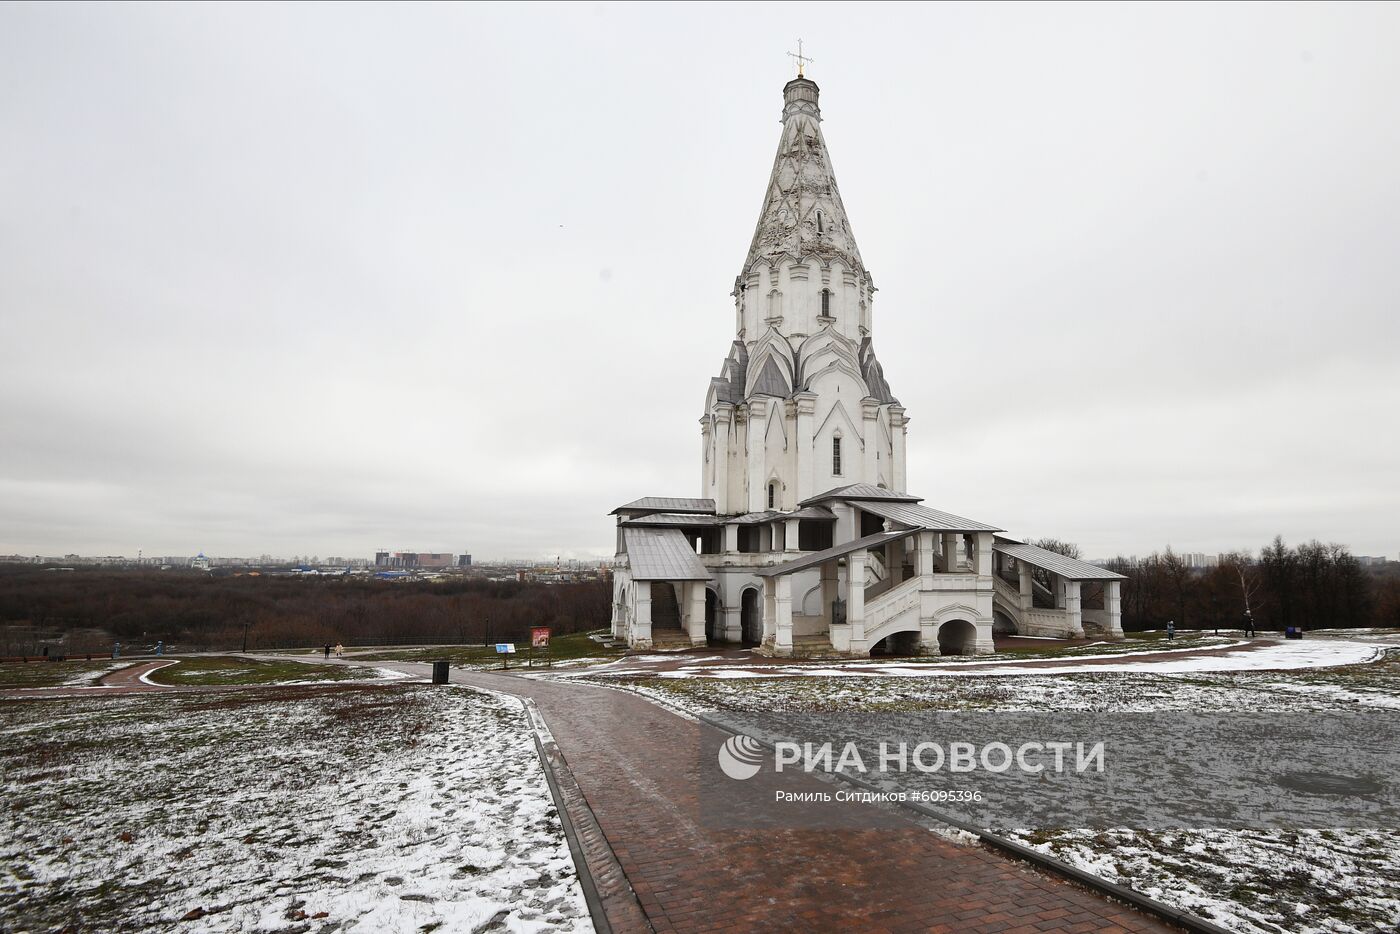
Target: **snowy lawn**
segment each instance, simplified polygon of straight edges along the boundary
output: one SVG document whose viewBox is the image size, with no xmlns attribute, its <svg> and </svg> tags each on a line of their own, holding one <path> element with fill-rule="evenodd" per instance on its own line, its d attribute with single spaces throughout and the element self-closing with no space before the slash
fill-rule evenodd
<svg viewBox="0 0 1400 934">
<path fill-rule="evenodd" d="M 6 807 L 0 843 L 0 930 L 372 932 L 591 930 L 591 923 L 522 708 L 515 700 L 460 687 L 339 685 L 213 694 L 167 694 L 0 703 L 5 740 L 0 756 Z"/>
<path fill-rule="evenodd" d="M 105 674 L 136 664 L 128 660 L 104 660 L 54 662 L 34 661 L 27 663 L 0 663 L 0 689 L 14 689 L 85 685 L 94 683 Z"/>
<path fill-rule="evenodd" d="M 229 656 L 198 656 L 181 659 L 175 664 L 155 670 L 149 676 L 150 680 L 160 684 L 173 685 L 212 685 L 298 683 L 373 679 L 381 676 L 379 669 L 331 664 L 319 665 L 293 661 L 277 661 Z"/>
<path fill-rule="evenodd" d="M 774 678 L 615 676 L 595 680 L 635 691 L 691 712 L 736 713 L 953 710 L 1143 712 L 1348 711 L 1400 706 L 1400 649 L 1390 648 L 1373 663 L 1331 666 L 1301 664 L 1291 670 L 1173 671 L 1176 666 L 1126 671 L 1117 667 L 1067 673 L 1021 673 L 958 677 L 852 677 L 844 673 L 799 677 L 788 671 Z M 1400 835 L 1390 831 L 1338 830 L 1287 831 L 1201 830 L 1163 832 L 993 829 L 1105 878 L 1212 920 L 1229 929 L 1255 934 L 1289 932 L 1388 932 L 1400 930 Z M 1373 656 L 1374 647 L 1329 641 L 1324 646 L 1344 646 L 1340 652 L 1294 650 L 1296 663 Z"/>
</svg>

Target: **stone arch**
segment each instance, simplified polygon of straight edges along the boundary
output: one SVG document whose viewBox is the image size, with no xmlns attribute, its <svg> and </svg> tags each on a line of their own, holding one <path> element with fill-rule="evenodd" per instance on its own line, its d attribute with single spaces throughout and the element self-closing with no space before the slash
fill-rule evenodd
<svg viewBox="0 0 1400 934">
<path fill-rule="evenodd" d="M 870 647 L 870 653 L 871 657 L 879 656 L 892 656 L 911 657 L 920 655 L 920 632 L 915 629 L 894 632 L 886 636 Z"/>
<path fill-rule="evenodd" d="M 704 615 L 707 644 L 714 645 L 725 641 L 725 636 L 719 595 L 715 588 L 706 586 Z"/>
<path fill-rule="evenodd" d="M 992 630 L 994 635 L 1019 635 L 1019 629 L 1015 620 L 1010 614 L 1004 611 L 1000 605 L 994 605 L 993 612 L 993 625 Z"/>
<path fill-rule="evenodd" d="M 758 588 L 751 586 L 743 588 L 740 595 L 741 619 L 741 644 L 747 647 L 757 646 L 762 642 L 763 630 L 763 600 Z"/>
<path fill-rule="evenodd" d="M 954 618 L 940 624 L 936 633 L 941 655 L 971 655 L 976 654 L 977 631 L 975 625 L 966 619 Z"/>
</svg>

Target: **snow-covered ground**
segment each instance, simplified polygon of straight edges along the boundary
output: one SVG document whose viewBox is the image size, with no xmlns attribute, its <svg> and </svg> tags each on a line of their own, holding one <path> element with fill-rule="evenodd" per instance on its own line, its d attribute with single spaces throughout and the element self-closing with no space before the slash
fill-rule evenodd
<svg viewBox="0 0 1400 934">
<path fill-rule="evenodd" d="M 272 690 L 232 694 L 168 694 L 7 703 L 0 707 L 5 814 L 0 849 L 0 930 L 15 930 L 332 931 L 588 931 L 591 923 L 522 707 L 516 700 L 459 687 L 357 686 L 314 691 Z"/>
<path fill-rule="evenodd" d="M 809 664 L 741 666 L 730 660 L 687 659 L 679 668 L 656 671 L 656 677 L 672 679 L 699 678 L 726 679 L 813 678 L 939 678 L 1045 674 L 1050 661 L 1056 674 L 1154 671 L 1158 673 L 1180 673 L 1307 669 L 1362 664 L 1379 659 L 1385 646 L 1358 641 L 1323 639 L 1280 641 L 1261 647 L 1242 642 L 1177 647 L 1135 647 L 1134 651 L 1100 653 L 1082 661 L 1011 656 L 958 658 L 937 664 L 878 661 L 854 661 L 815 665 Z M 652 656 L 643 656 L 600 669 L 603 673 L 623 675 Z M 1181 655 L 1177 658 L 1140 659 L 1135 656 L 1148 653 L 1155 655 Z M 1218 654 L 1201 654 L 1207 648 Z"/>
<path fill-rule="evenodd" d="M 633 690 L 685 711 L 720 715 L 792 712 L 913 711 L 919 710 L 1148 712 L 1167 711 L 1214 713 L 1275 711 L 1353 713 L 1400 707 L 1400 648 L 1383 648 L 1366 636 L 1358 640 L 1302 640 L 1246 654 L 1268 654 L 1269 664 L 1252 664 L 1180 668 L 1185 663 L 1077 666 L 1070 670 L 984 670 L 976 677 L 851 676 L 845 672 L 795 666 L 767 678 L 624 676 L 597 677 L 598 682 Z M 1260 934 L 1286 932 L 1344 934 L 1400 931 L 1400 835 L 1391 830 L 1252 831 L 1208 829 L 1163 832 L 993 828 L 1093 873 L 1212 920 L 1230 930 Z"/>
</svg>

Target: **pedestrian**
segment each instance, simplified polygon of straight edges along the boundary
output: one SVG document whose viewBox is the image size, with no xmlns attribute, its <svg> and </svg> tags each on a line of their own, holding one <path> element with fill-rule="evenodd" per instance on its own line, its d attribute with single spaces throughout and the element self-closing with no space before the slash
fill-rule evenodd
<svg viewBox="0 0 1400 934">
<path fill-rule="evenodd" d="M 157 657 L 162 657 L 164 652 L 163 640 L 157 642 L 155 649 L 155 653 Z"/>
<path fill-rule="evenodd" d="M 324 645 L 324 658 L 328 660 L 330 656 L 331 649 L 331 645 L 328 643 Z"/>
<path fill-rule="evenodd" d="M 337 643 L 335 647 L 335 654 L 338 658 L 343 657 L 344 653 L 344 647 L 342 643 Z"/>
<path fill-rule="evenodd" d="M 120 650 L 121 646 L 120 642 L 115 642 L 112 654 L 112 658 L 117 660 L 120 656 Z"/>
<path fill-rule="evenodd" d="M 1244 614 L 1244 629 L 1247 637 L 1252 638 L 1255 636 L 1255 629 L 1251 610 L 1246 610 Z"/>
<path fill-rule="evenodd" d="M 1174 620 L 1169 620 L 1167 624 L 1167 636 L 1169 640 L 1174 639 L 1175 628 L 1174 624 Z"/>
</svg>

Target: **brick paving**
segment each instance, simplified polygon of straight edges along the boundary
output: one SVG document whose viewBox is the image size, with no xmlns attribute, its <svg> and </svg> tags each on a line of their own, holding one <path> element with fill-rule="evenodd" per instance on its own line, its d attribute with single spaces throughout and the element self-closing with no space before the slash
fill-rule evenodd
<svg viewBox="0 0 1400 934">
<path fill-rule="evenodd" d="M 869 805 L 845 805 L 815 830 L 792 829 L 791 813 L 770 796 L 775 786 L 794 791 L 835 790 L 815 777 L 772 776 L 766 771 L 750 782 L 734 782 L 705 767 L 728 734 L 677 715 L 638 696 L 603 687 L 455 670 L 452 679 L 534 699 L 606 840 L 584 846 L 590 860 L 614 854 L 653 930 L 665 932 L 841 929 L 874 932 L 946 931 L 950 932 L 1169 931 L 1177 928 L 977 844 L 956 843 L 928 830 L 903 811 Z M 701 782 L 725 782 L 720 793 L 733 795 L 734 808 L 728 820 L 716 819 L 713 794 L 701 794 Z M 618 930 L 638 930 L 635 919 L 619 918 Z"/>
</svg>

